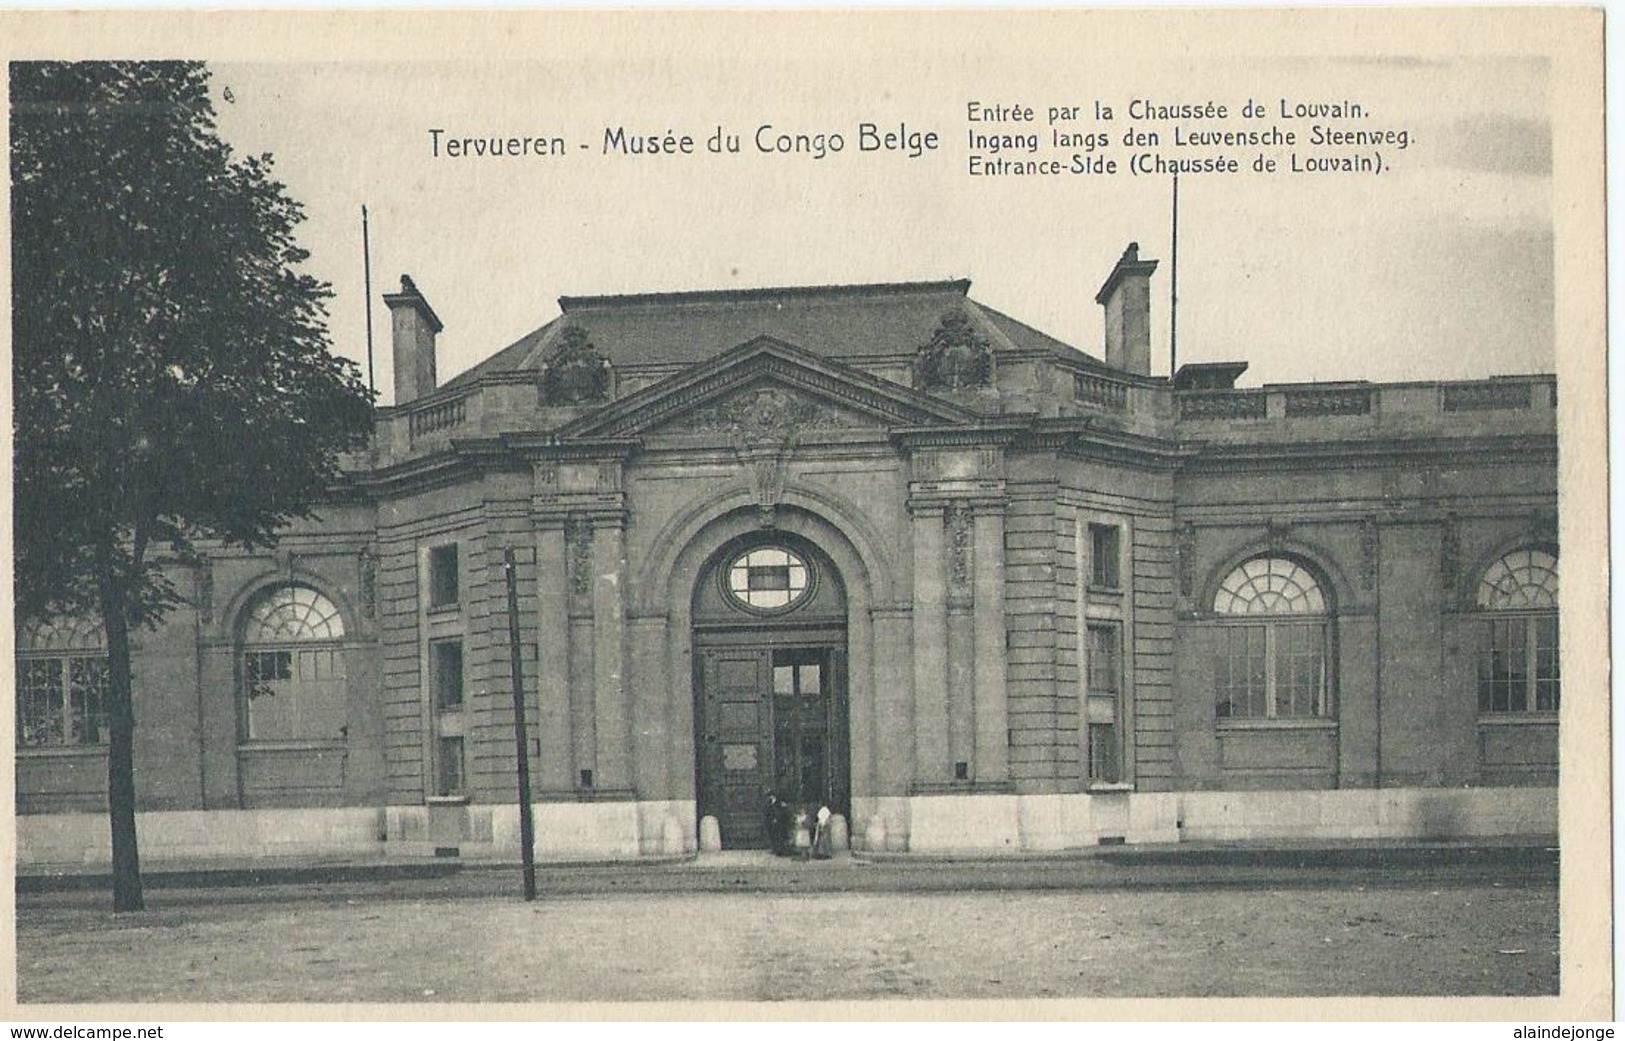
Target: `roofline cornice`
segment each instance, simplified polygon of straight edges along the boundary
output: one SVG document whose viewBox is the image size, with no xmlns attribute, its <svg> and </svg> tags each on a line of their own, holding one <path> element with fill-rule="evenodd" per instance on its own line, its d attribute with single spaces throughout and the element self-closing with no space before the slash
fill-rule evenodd
<svg viewBox="0 0 1625 1041">
<path fill-rule="evenodd" d="M 1558 444 L 1556 434 L 1509 434 L 1468 436 L 1394 437 L 1286 443 L 1181 442 L 1182 469 L 1190 472 L 1223 473 L 1300 468 L 1304 466 L 1348 468 L 1370 468 L 1423 461 L 1440 462 L 1482 456 L 1497 460 L 1511 456 L 1556 461 Z"/>
<path fill-rule="evenodd" d="M 573 309 L 608 307 L 663 306 L 771 300 L 790 298 L 890 296 L 929 293 L 955 293 L 962 296 L 968 295 L 971 284 L 970 278 L 947 280 L 859 284 L 838 284 L 720 289 L 581 296 L 562 296 L 557 299 L 562 312 L 568 313 Z"/>
</svg>

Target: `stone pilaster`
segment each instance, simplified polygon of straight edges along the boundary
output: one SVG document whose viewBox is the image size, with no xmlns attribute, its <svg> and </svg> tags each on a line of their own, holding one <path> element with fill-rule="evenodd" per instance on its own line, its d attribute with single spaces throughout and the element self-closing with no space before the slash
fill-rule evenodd
<svg viewBox="0 0 1625 1041">
<path fill-rule="evenodd" d="M 913 604 L 916 789 L 1004 784 L 1010 780 L 1004 603 L 1004 449 L 1009 431 L 993 428 L 910 432 L 901 438 L 909 452 L 909 499 L 914 549 Z M 965 761 L 965 775 L 956 777 L 956 761 Z"/>
<path fill-rule="evenodd" d="M 627 702 L 624 595 L 625 579 L 624 548 L 624 527 L 612 521 L 594 525 L 592 553 L 592 587 L 595 715 L 597 742 L 597 772 L 594 786 L 600 790 L 623 791 L 632 788 L 630 711 Z"/>
<path fill-rule="evenodd" d="M 667 672 L 666 617 L 634 617 L 627 624 L 627 662 L 630 670 L 631 746 L 633 755 L 632 778 L 639 799 L 658 799 L 674 797 L 668 789 L 667 770 L 669 711 L 669 699 L 665 681 Z"/>
<path fill-rule="evenodd" d="M 947 785 L 953 778 L 949 756 L 946 597 L 946 579 L 944 555 L 944 509 L 939 505 L 911 506 L 913 543 L 913 598 L 915 786 Z"/>
<path fill-rule="evenodd" d="M 979 505 L 974 514 L 974 582 L 975 682 L 974 686 L 975 752 L 973 779 L 979 783 L 1001 783 L 1009 781 L 1008 712 L 1004 594 L 1004 514 L 1002 505 Z"/>
<path fill-rule="evenodd" d="M 566 572 L 566 545 L 562 525 L 550 525 L 537 531 L 538 588 L 539 718 L 539 754 L 536 766 L 537 790 L 544 795 L 574 791 L 576 781 L 571 734 L 568 622 L 566 606 L 568 579 Z"/>
<path fill-rule="evenodd" d="M 540 601 L 543 672 L 562 693 L 550 706 L 544 701 L 543 716 L 557 725 L 543 729 L 544 791 L 611 792 L 621 796 L 631 792 L 633 752 L 626 666 L 626 575 L 624 534 L 627 518 L 622 469 L 633 442 L 614 439 L 541 448 L 535 457 L 531 511 L 537 530 L 543 577 Z"/>
<path fill-rule="evenodd" d="M 874 750 L 876 795 L 905 796 L 917 775 L 913 762 L 914 748 L 904 736 L 915 733 L 912 662 L 909 655 L 914 644 L 912 611 L 900 606 L 877 606 L 871 613 L 874 646 L 875 680 L 872 728 L 875 742 L 888 741 L 884 747 Z"/>
</svg>

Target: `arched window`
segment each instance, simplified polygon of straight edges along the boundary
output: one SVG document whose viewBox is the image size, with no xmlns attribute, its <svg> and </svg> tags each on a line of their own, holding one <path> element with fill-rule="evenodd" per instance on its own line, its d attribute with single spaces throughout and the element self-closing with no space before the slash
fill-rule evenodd
<svg viewBox="0 0 1625 1041">
<path fill-rule="evenodd" d="M 1287 557 L 1261 556 L 1244 562 L 1222 580 L 1213 607 L 1223 620 L 1220 658 L 1216 667 L 1217 689 L 1216 715 L 1221 718 L 1322 718 L 1332 715 L 1327 677 L 1328 617 L 1327 601 L 1315 577 L 1301 564 Z"/>
<path fill-rule="evenodd" d="M 1477 591 L 1477 606 L 1484 615 L 1479 671 L 1479 708 L 1482 713 L 1555 712 L 1559 707 L 1560 675 L 1558 632 L 1558 572 L 1556 555 L 1541 548 L 1523 548 L 1504 555 L 1487 569 Z"/>
<path fill-rule="evenodd" d="M 248 606 L 243 635 L 243 670 L 245 695 L 244 736 L 247 741 L 340 740 L 344 735 L 346 671 L 342 642 L 344 626 L 336 605 L 317 591 L 303 585 L 278 586 L 261 594 Z"/>
<path fill-rule="evenodd" d="M 16 689 L 17 746 L 26 748 L 78 745 L 105 744 L 107 727 L 105 696 L 108 675 L 104 636 L 101 623 L 82 618 L 54 618 L 26 623 L 17 634 Z"/>
</svg>

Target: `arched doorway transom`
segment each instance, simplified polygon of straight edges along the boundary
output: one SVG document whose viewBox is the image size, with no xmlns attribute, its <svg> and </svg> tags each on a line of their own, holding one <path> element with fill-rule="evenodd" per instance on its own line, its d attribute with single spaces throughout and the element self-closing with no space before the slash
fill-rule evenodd
<svg viewBox="0 0 1625 1041">
<path fill-rule="evenodd" d="M 717 550 L 700 570 L 692 603 L 697 795 L 699 814 L 718 818 L 725 848 L 761 848 L 775 843 L 771 800 L 814 811 L 822 804 L 837 813 L 849 814 L 850 792 L 847 602 L 843 580 L 830 557 L 808 539 L 784 531 L 766 530 L 735 538 Z"/>
</svg>

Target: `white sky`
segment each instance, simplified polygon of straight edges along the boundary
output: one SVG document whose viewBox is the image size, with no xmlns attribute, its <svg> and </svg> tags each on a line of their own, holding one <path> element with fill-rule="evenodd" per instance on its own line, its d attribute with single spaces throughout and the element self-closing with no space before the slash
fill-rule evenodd
<svg viewBox="0 0 1625 1041">
<path fill-rule="evenodd" d="M 907 43 L 907 34 L 808 39 L 785 32 L 716 37 L 705 47 L 673 48 L 646 31 L 509 58 L 433 63 L 213 64 L 222 133 L 242 151 L 270 151 L 291 194 L 305 204 L 312 271 L 333 284 L 332 337 L 341 354 L 364 358 L 360 205 L 371 208 L 377 384 L 391 401 L 387 311 L 377 299 L 408 271 L 442 317 L 440 379 L 467 368 L 555 316 L 560 295 L 971 277 L 973 297 L 1099 355 L 1102 323 L 1093 295 L 1128 240 L 1164 263 L 1154 279 L 1153 372 L 1168 371 L 1170 187 L 1166 178 L 971 178 L 965 174 L 966 101 L 1023 101 L 1043 111 L 1052 102 L 1118 106 L 1114 138 L 1129 126 L 1121 110 L 1135 96 L 1163 101 L 1360 100 L 1373 114 L 1362 126 L 1408 128 L 1415 141 L 1383 176 L 1180 178 L 1179 357 L 1182 362 L 1247 359 L 1245 383 L 1319 379 L 1431 379 L 1548 371 L 1554 366 L 1551 141 L 1545 64 L 1521 59 L 1363 58 L 1352 45 L 1333 57 L 1199 54 L 1200 46 L 1169 47 L 1152 63 L 1086 31 L 1087 19 L 1013 42 L 982 34 L 972 57 L 957 39 Z M 703 136 L 720 124 L 745 137 L 741 156 L 616 158 L 598 154 L 605 126 Z M 572 151 L 566 159 L 437 160 L 430 155 L 430 127 L 453 134 L 563 135 Z M 943 150 L 920 160 L 857 154 L 854 133 L 859 120 L 937 130 Z M 840 130 L 848 151 L 826 160 L 754 154 L 750 134 L 763 122 L 805 131 Z"/>
</svg>

